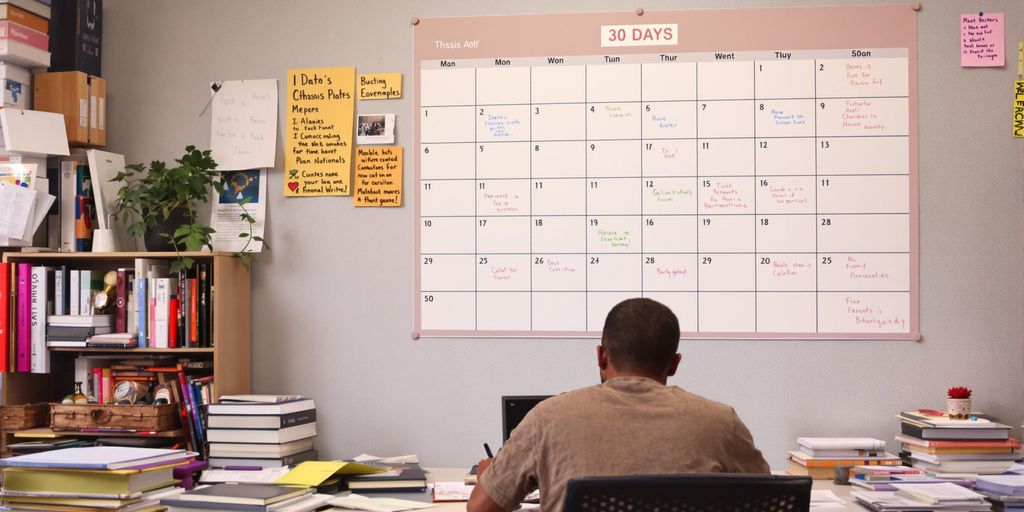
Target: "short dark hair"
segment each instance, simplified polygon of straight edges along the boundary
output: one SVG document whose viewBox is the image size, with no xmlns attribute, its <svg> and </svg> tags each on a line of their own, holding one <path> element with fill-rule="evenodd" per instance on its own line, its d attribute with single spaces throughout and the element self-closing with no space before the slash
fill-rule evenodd
<svg viewBox="0 0 1024 512">
<path fill-rule="evenodd" d="M 677 317 L 668 307 L 656 301 L 646 298 L 633 298 L 621 302 L 612 308 L 607 315 L 603 331 L 602 344 L 616 368 L 657 373 L 665 370 L 672 361 L 678 349 L 680 330 Z"/>
</svg>

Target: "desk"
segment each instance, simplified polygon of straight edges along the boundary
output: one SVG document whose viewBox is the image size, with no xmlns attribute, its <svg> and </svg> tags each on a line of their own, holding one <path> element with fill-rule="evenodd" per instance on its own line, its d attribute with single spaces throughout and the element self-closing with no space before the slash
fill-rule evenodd
<svg viewBox="0 0 1024 512">
<path fill-rule="evenodd" d="M 851 486 L 845 486 L 835 485 L 831 480 L 814 480 L 813 490 L 830 490 L 847 502 L 844 509 L 822 509 L 830 511 L 837 511 L 842 510 L 847 511 L 864 512 L 868 509 L 855 503 L 850 496 Z M 439 481 L 462 481 L 468 472 L 466 468 L 425 468 L 427 472 L 428 483 Z M 466 508 L 466 503 L 439 503 L 434 507 L 424 510 L 428 512 L 436 511 L 441 512 L 464 512 Z M 429 493 L 394 493 L 386 496 L 421 501 L 430 501 Z M 382 496 L 379 494 L 364 494 L 370 496 Z"/>
</svg>

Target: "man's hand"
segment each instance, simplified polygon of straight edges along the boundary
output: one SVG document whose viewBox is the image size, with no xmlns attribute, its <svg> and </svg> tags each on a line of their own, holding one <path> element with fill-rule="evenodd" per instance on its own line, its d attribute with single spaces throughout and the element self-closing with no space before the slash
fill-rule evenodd
<svg viewBox="0 0 1024 512">
<path fill-rule="evenodd" d="M 467 507 L 467 512 L 504 512 L 504 510 L 488 496 L 481 483 L 481 477 L 494 460 L 493 458 L 487 458 L 480 461 L 477 468 L 477 482 L 471 494 Z"/>
<path fill-rule="evenodd" d="M 481 459 L 478 465 L 477 472 L 477 478 L 490 466 L 494 459 L 492 458 Z"/>
</svg>

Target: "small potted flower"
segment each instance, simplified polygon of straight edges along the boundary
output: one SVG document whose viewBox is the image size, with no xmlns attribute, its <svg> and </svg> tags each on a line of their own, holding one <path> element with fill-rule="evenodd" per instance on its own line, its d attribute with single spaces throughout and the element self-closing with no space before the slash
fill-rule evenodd
<svg viewBox="0 0 1024 512">
<path fill-rule="evenodd" d="M 971 411 L 971 400 L 972 390 L 966 387 L 960 386 L 947 389 L 947 411 L 950 419 L 956 419 L 965 420 L 969 418 Z"/>
</svg>

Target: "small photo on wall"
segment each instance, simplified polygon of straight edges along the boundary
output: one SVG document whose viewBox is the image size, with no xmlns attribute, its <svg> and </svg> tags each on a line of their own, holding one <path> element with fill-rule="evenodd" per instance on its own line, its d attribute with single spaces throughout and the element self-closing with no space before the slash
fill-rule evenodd
<svg viewBox="0 0 1024 512">
<path fill-rule="evenodd" d="M 394 135 L 395 114 L 360 114 L 357 118 L 357 145 L 384 144 L 393 144 L 395 140 Z"/>
</svg>

